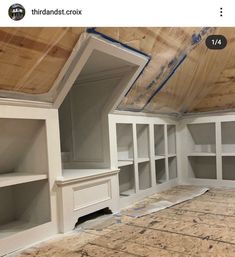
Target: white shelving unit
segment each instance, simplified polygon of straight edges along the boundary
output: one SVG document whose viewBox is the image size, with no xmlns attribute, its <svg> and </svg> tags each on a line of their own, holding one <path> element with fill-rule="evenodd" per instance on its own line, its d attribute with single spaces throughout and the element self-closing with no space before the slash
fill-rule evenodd
<svg viewBox="0 0 235 257">
<path fill-rule="evenodd" d="M 2 106 L 0 109 L 0 200 L 1 204 L 0 213 L 0 256 L 4 255 L 32 244 L 54 235 L 58 232 L 57 221 L 57 202 L 54 188 L 54 184 L 56 177 L 61 171 L 61 165 L 59 141 L 59 131 L 58 112 L 52 109 L 12 106 Z"/>
<path fill-rule="evenodd" d="M 169 118 L 165 119 L 145 116 L 116 114 L 111 114 L 109 117 L 110 132 L 111 166 L 120 168 L 119 177 L 120 206 L 125 207 L 136 201 L 141 199 L 158 191 L 167 189 L 171 186 L 177 184 L 177 167 L 176 130 L 176 122 L 172 119 Z"/>
<path fill-rule="evenodd" d="M 181 130 L 178 136 L 182 143 L 179 147 L 181 148 L 181 159 L 180 157 L 181 172 L 180 177 L 182 181 L 199 185 L 222 186 L 235 186 L 235 129 L 235 117 L 233 114 L 229 115 L 209 116 L 203 115 L 194 118 L 190 117 L 183 119 L 180 123 Z"/>
<path fill-rule="evenodd" d="M 18 232 L 46 223 L 50 221 L 50 196 L 48 180 L 48 162 L 47 151 L 46 128 L 45 121 L 41 120 L 21 119 L 7 119 L 1 118 L 0 121 L 0 171 L 0 197 L 3 208 L 0 211 L 0 239 L 6 237 L 11 236 Z"/>
</svg>

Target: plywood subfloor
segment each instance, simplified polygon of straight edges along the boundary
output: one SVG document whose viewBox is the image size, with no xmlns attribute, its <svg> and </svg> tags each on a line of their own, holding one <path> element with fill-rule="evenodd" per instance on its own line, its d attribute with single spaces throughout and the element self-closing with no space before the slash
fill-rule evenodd
<svg viewBox="0 0 235 257">
<path fill-rule="evenodd" d="M 123 215 L 108 222 L 102 226 L 96 226 L 96 229 L 87 227 L 50 241 L 27 250 L 15 256 L 20 257 L 28 257 L 32 256 L 45 257 L 77 257 L 81 256 L 100 257 L 132 257 L 136 256 L 155 257 L 166 257 L 170 256 L 179 257 L 189 256 L 208 257 L 222 257 L 224 256 L 235 257 L 235 189 L 217 189 L 213 188 L 206 193 L 200 196 L 167 209 L 139 218 L 133 218 Z M 178 186 L 168 191 L 167 194 L 173 196 L 186 190 L 190 190 L 190 187 Z M 162 195 L 155 195 L 156 201 Z"/>
</svg>

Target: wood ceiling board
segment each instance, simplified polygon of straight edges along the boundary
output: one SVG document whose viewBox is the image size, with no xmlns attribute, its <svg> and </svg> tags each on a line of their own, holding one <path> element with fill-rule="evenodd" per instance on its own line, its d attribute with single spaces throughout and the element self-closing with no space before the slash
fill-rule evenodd
<svg viewBox="0 0 235 257">
<path fill-rule="evenodd" d="M 185 107 L 185 112 L 191 112 L 194 108 L 196 106 L 201 102 L 201 99 L 203 99 L 211 92 L 213 93 L 217 88 L 216 82 L 219 80 L 224 69 L 226 69 L 227 64 L 231 57 L 233 51 L 235 50 L 228 46 L 224 49 L 219 51 L 212 50 L 208 50 L 206 54 L 203 57 L 203 63 L 200 63 L 201 70 L 202 71 L 197 74 L 195 74 L 195 77 L 196 83 L 193 84 L 198 88 L 198 93 L 195 93 L 194 98 L 193 98 L 191 103 L 187 104 L 189 105 Z M 230 34 L 231 31 L 222 30 L 224 31 L 222 32 L 219 28 L 218 33 L 219 34 L 224 33 L 222 34 L 227 38 L 229 38 Z"/>
<path fill-rule="evenodd" d="M 80 35 L 85 29 L 83 28 L 4 28 L 0 30 L 0 69 L 3 69 L 6 76 L 0 76 L 0 89 L 31 94 L 40 94 L 47 93 L 51 88 L 60 71 L 64 65 L 72 51 L 74 46 Z M 7 61 L 10 65 L 6 69 L 5 65 Z"/>
<path fill-rule="evenodd" d="M 145 69 L 143 73 L 133 86 L 126 97 L 122 101 L 118 108 L 122 110 L 130 109 L 141 110 L 155 91 L 158 86 L 158 82 L 149 86 L 153 79 L 159 76 L 158 81 L 160 82 L 168 69 L 168 64 L 172 62 L 190 43 L 191 46 L 192 35 L 199 32 L 202 28 L 120 28 L 113 33 L 109 32 L 113 28 L 98 28 L 97 30 L 111 37 L 117 36 L 115 39 L 130 46 L 134 45 L 140 47 L 139 50 L 151 55 L 152 58 L 149 64 Z"/>
<path fill-rule="evenodd" d="M 147 111 L 163 112 L 163 110 L 181 112 L 191 112 L 192 108 L 198 104 L 208 93 L 215 90 L 214 84 L 221 76 L 221 71 L 223 71 L 231 60 L 234 49 L 230 47 L 227 47 L 221 51 L 210 50 L 205 46 L 205 42 L 203 40 L 196 48 L 191 51 L 189 55 L 161 91 L 156 96 L 147 107 Z M 212 33 L 217 34 L 222 34 L 229 38 L 234 30 L 235 29 L 229 29 L 219 28 Z M 167 93 L 170 97 L 166 98 Z M 164 100 L 161 98 L 165 96 Z"/>
<path fill-rule="evenodd" d="M 218 60 L 220 57 L 220 61 L 217 69 L 221 68 L 219 75 L 215 81 L 208 86 L 209 90 L 205 96 L 195 105 L 188 111 L 192 112 L 196 112 L 215 111 L 229 109 L 235 109 L 235 45 L 234 36 L 235 28 L 228 28 L 223 30 L 223 32 L 226 36 L 228 40 L 228 44 L 226 50 L 228 52 L 227 56 L 218 56 Z M 219 53 L 225 52 L 225 49 Z"/>
</svg>

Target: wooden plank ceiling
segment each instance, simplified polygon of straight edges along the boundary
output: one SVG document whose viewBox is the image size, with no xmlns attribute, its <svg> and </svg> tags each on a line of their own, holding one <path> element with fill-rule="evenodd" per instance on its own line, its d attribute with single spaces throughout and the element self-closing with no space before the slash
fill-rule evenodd
<svg viewBox="0 0 235 257">
<path fill-rule="evenodd" d="M 190 28 L 96 28 L 97 31 L 150 55 L 151 60 L 145 70 L 119 105 L 118 109 L 160 113 L 179 113 L 198 112 L 222 110 L 235 108 L 235 28 Z M 87 28 L 0 28 L 0 91 L 21 92 L 29 94 L 45 94 L 50 90 L 61 69 L 64 65 L 81 34 Z M 209 50 L 205 45 L 205 38 L 211 34 L 223 34 L 229 42 L 224 50 Z"/>
<path fill-rule="evenodd" d="M 63 66 L 70 55 L 80 35 L 85 29 L 83 28 L 0 28 L 0 90 L 19 92 L 34 94 L 41 94 L 46 93 L 49 91 Z"/>
</svg>

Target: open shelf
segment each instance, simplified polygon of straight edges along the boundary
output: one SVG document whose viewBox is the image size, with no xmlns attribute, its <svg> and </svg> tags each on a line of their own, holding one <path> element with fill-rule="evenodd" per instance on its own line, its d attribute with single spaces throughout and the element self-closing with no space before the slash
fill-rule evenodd
<svg viewBox="0 0 235 257">
<path fill-rule="evenodd" d="M 35 181 L 47 178 L 48 170 L 47 145 L 45 122 L 44 120 L 11 119 L 1 118 L 0 121 L 0 160 L 0 187 Z"/>
<path fill-rule="evenodd" d="M 5 207 L 0 209 L 0 239 L 6 237 L 10 236 L 18 232 L 20 232 L 51 221 L 50 207 L 49 186 L 47 180 L 38 181 L 29 183 L 21 184 L 5 187 L 0 188 L 0 199 L 1 205 Z"/>
<path fill-rule="evenodd" d="M 235 121 L 230 121 L 232 122 L 221 122 L 221 126 L 222 146 L 222 152 L 225 153 L 230 153 L 235 154 L 235 132 L 234 134 L 235 128 Z"/>
<path fill-rule="evenodd" d="M 130 165 L 126 166 L 120 167 L 119 178 L 119 188 L 120 196 L 126 197 L 131 195 L 135 193 L 135 180 L 134 169 L 134 165 Z"/>
<path fill-rule="evenodd" d="M 151 177 L 150 162 L 142 162 L 144 163 L 139 163 L 138 165 L 139 181 L 139 189 L 141 190 L 145 190 L 151 187 Z"/>
<path fill-rule="evenodd" d="M 156 161 L 157 160 L 165 159 L 165 156 L 156 156 L 154 157 Z"/>
<path fill-rule="evenodd" d="M 137 159 L 138 163 L 140 163 L 149 162 L 150 158 L 146 157 L 147 158 L 138 158 L 138 161 Z"/>
<path fill-rule="evenodd" d="M 168 158 L 176 157 L 176 154 L 168 154 Z"/>
<path fill-rule="evenodd" d="M 0 188 L 3 187 L 7 186 L 20 184 L 43 180 L 48 178 L 46 174 L 36 175 L 38 174 L 33 175 L 26 173 L 22 173 L 18 172 L 16 173 L 12 173 L 4 174 L 0 175 Z"/>
<path fill-rule="evenodd" d="M 214 153 L 216 152 L 215 143 L 215 123 L 201 123 L 199 124 L 188 124 L 187 126 L 188 130 L 188 134 L 187 141 L 188 147 L 187 151 L 191 153 L 190 155 L 192 155 L 192 153 L 201 153 L 205 156 L 205 153 Z"/>
<path fill-rule="evenodd" d="M 174 125 L 167 125 L 167 134 L 168 150 L 168 154 L 175 154 L 176 152 L 176 126 Z"/>
<path fill-rule="evenodd" d="M 235 152 L 231 152 L 227 153 L 221 153 L 222 156 L 234 156 L 235 158 Z"/>
<path fill-rule="evenodd" d="M 119 160 L 118 163 L 118 167 L 127 166 L 133 164 L 134 161 L 132 160 Z"/>
<path fill-rule="evenodd" d="M 159 184 L 164 183 L 166 180 L 166 174 L 165 159 L 160 159 L 162 160 L 157 160 L 155 161 L 156 177 L 156 183 Z"/>
<path fill-rule="evenodd" d="M 235 180 L 235 155 L 234 157 L 230 156 L 225 156 L 227 157 L 222 157 L 222 178 L 225 180 Z"/>
<path fill-rule="evenodd" d="M 201 152 L 197 152 L 199 153 L 189 153 L 188 156 L 216 156 L 216 153 Z"/>
<path fill-rule="evenodd" d="M 154 125 L 154 142 L 155 156 L 164 156 L 165 154 L 165 148 L 164 131 L 164 125 Z"/>
<path fill-rule="evenodd" d="M 190 156 L 192 157 L 188 157 L 189 163 L 189 176 L 193 178 L 208 179 L 216 179 L 216 157 L 208 156 Z"/>
<path fill-rule="evenodd" d="M 168 159 L 168 163 L 169 175 L 169 179 L 173 179 L 177 178 L 177 161 L 176 157 L 171 157 L 169 158 Z"/>
<path fill-rule="evenodd" d="M 145 124 L 138 124 L 136 125 L 137 133 L 137 144 L 138 158 L 149 158 L 149 125 Z"/>
<path fill-rule="evenodd" d="M 116 125 L 117 135 L 117 141 L 118 161 L 118 166 L 120 167 L 119 165 L 123 166 L 124 165 L 128 165 L 133 163 L 133 141 L 132 124 L 118 124 Z"/>
</svg>

